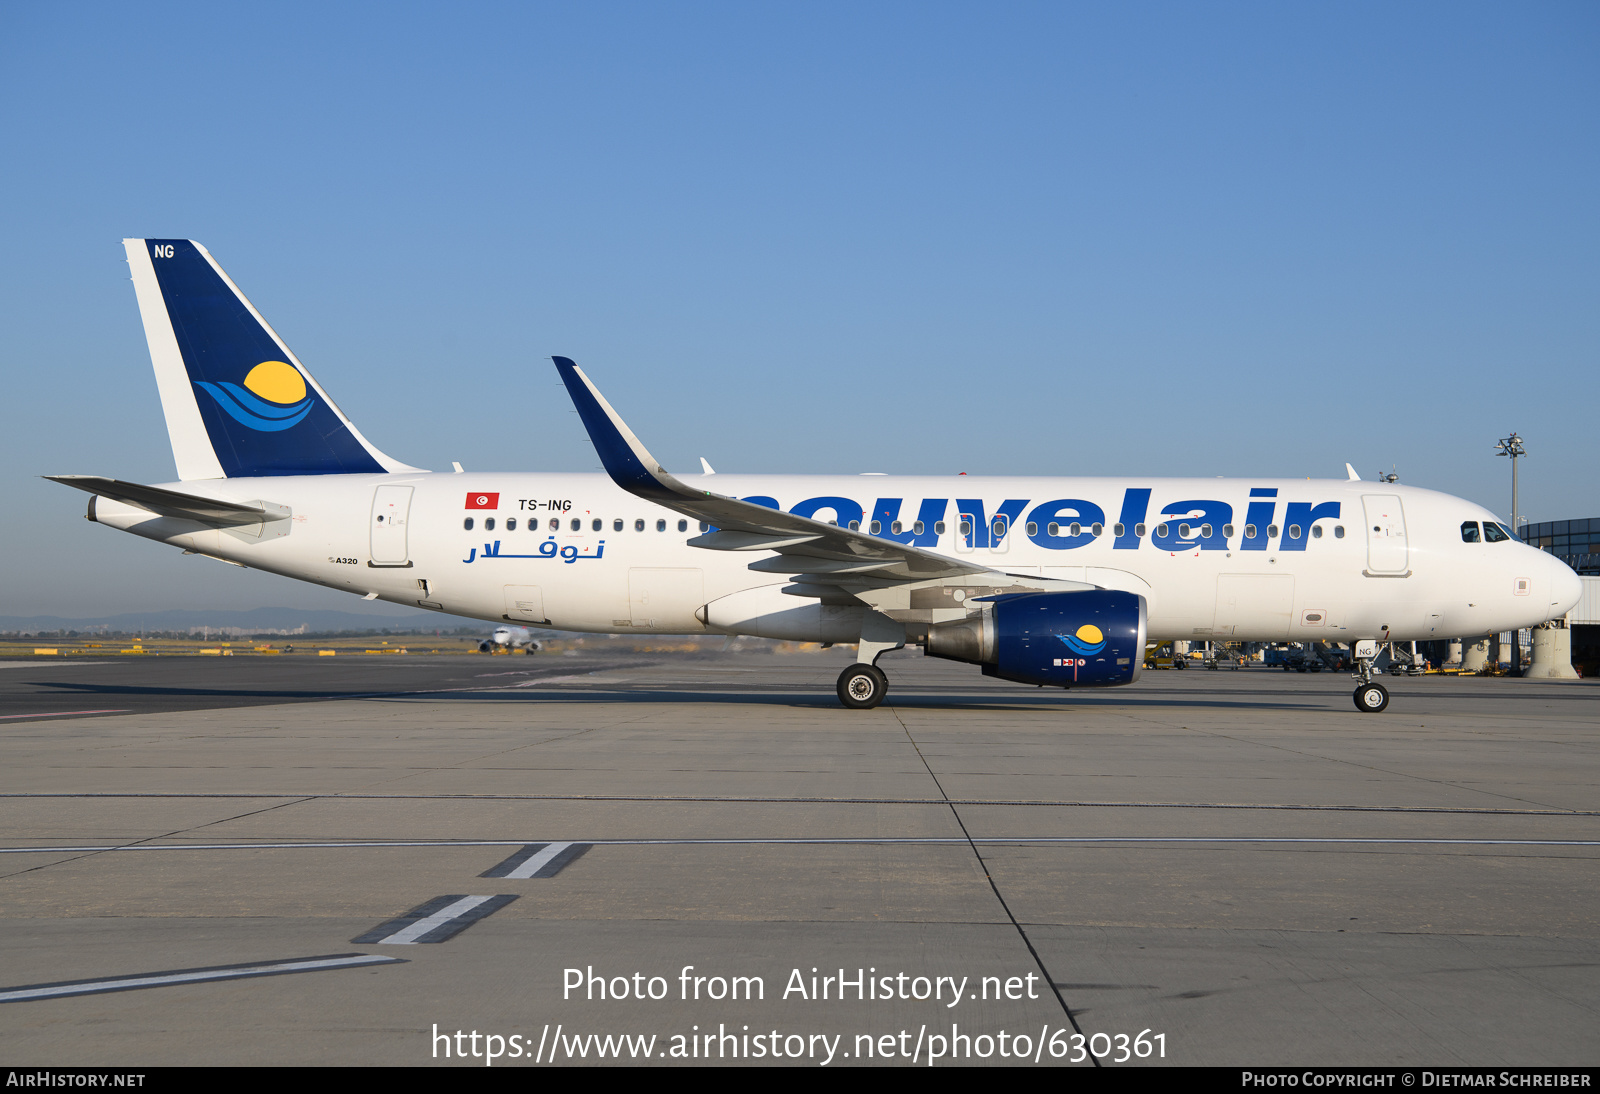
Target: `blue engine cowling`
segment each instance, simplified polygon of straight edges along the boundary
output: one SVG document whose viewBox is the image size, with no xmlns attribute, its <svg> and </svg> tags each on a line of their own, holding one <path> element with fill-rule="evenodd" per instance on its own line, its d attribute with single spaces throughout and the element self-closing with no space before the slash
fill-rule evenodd
<svg viewBox="0 0 1600 1094">
<path fill-rule="evenodd" d="M 984 674 L 1024 683 L 1073 687 L 1117 686 L 1135 682 L 1142 668 L 1145 650 L 1146 606 L 1143 596 L 1118 590 L 1088 590 L 1084 591 L 1003 595 L 994 599 L 996 660 L 984 668 Z"/>
<path fill-rule="evenodd" d="M 1145 650 L 1147 609 L 1143 596 L 1114 589 L 1007 594 L 984 599 L 983 615 L 965 621 L 938 625 L 929 631 L 926 653 L 982 665 L 985 675 L 1030 684 L 1069 687 L 1117 686 L 1134 682 L 1141 671 Z"/>
</svg>

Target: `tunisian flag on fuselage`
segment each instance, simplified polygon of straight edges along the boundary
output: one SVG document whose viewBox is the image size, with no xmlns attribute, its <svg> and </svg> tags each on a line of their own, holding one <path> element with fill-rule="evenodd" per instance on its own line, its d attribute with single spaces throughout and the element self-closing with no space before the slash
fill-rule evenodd
<svg viewBox="0 0 1600 1094">
<path fill-rule="evenodd" d="M 499 500 L 499 492 L 490 493 L 470 493 L 466 494 L 465 509 L 469 510 L 480 509 L 494 510 L 498 508 Z"/>
</svg>

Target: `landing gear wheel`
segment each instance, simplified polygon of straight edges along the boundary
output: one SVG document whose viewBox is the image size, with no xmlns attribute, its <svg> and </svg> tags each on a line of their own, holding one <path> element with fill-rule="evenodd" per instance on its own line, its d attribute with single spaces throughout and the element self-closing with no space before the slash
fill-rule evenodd
<svg viewBox="0 0 1600 1094">
<path fill-rule="evenodd" d="M 838 678 L 837 693 L 842 704 L 848 708 L 859 709 L 870 709 L 880 704 L 886 696 L 888 684 L 886 675 L 875 666 L 859 663 L 847 667 Z"/>
<path fill-rule="evenodd" d="M 1368 683 L 1360 686 L 1354 692 L 1354 703 L 1357 709 L 1364 713 L 1380 713 L 1385 710 L 1389 702 L 1389 694 L 1382 684 L 1374 683 Z"/>
</svg>

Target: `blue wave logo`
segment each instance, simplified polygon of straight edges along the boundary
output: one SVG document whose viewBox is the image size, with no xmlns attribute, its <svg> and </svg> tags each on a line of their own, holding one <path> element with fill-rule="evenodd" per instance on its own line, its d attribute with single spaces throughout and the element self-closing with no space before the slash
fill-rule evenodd
<svg viewBox="0 0 1600 1094">
<path fill-rule="evenodd" d="M 195 380 L 196 386 L 205 390 L 222 410 L 239 423 L 255 431 L 274 432 L 289 429 L 303 420 L 315 406 L 315 399 L 308 394 L 304 378 L 291 364 L 279 361 L 264 361 L 255 366 L 245 378 L 243 385 L 226 382 L 218 384 Z"/>
<path fill-rule="evenodd" d="M 1090 656 L 1098 653 L 1105 648 L 1106 642 L 1102 632 L 1092 624 L 1085 624 L 1073 635 L 1058 635 L 1062 642 L 1077 656 Z"/>
</svg>

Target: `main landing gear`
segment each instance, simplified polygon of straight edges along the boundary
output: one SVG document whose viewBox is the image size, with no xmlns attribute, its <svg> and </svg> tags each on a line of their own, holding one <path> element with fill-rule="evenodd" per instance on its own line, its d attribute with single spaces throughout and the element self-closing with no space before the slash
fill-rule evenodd
<svg viewBox="0 0 1600 1094">
<path fill-rule="evenodd" d="M 837 684 L 837 695 L 845 707 L 856 709 L 869 709 L 878 706 L 886 696 L 888 685 L 886 674 L 875 665 L 859 663 L 848 666 L 840 675 Z"/>
<path fill-rule="evenodd" d="M 1362 713 L 1382 713 L 1389 703 L 1389 693 L 1383 685 L 1374 681 L 1371 660 L 1363 658 L 1356 661 L 1356 670 L 1353 675 L 1359 682 L 1353 694 L 1355 708 Z"/>
</svg>

